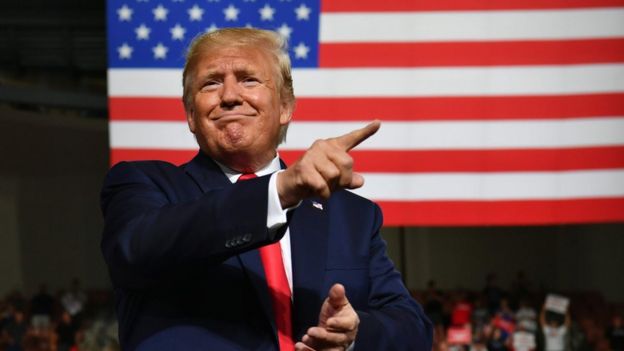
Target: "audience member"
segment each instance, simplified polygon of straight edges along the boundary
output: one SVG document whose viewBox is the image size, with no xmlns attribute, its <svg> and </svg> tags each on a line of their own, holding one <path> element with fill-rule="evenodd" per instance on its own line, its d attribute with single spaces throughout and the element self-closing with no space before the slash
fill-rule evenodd
<svg viewBox="0 0 624 351">
<path fill-rule="evenodd" d="M 570 317 L 569 310 L 565 313 L 563 323 L 560 323 L 559 318 L 548 318 L 546 308 L 543 307 L 540 314 L 540 324 L 544 339 L 544 351 L 566 351 L 570 349 L 567 345 L 567 337 L 569 333 L 570 325 Z"/>
<path fill-rule="evenodd" d="M 30 310 L 31 316 L 31 323 L 33 327 L 37 331 L 42 331 L 48 328 L 50 324 L 54 306 L 54 298 L 48 293 L 46 284 L 41 284 L 38 292 L 31 300 Z"/>
<path fill-rule="evenodd" d="M 518 271 L 514 280 L 511 285 L 511 297 L 512 301 L 511 302 L 512 306 L 516 307 L 519 302 L 525 299 L 529 296 L 531 287 L 530 281 L 528 279 L 524 271 Z"/>
<path fill-rule="evenodd" d="M 86 295 L 82 289 L 80 285 L 80 281 L 78 279 L 74 279 L 69 290 L 64 293 L 61 298 L 61 302 L 64 309 L 75 319 L 83 309 L 87 299 Z"/>
<path fill-rule="evenodd" d="M 503 293 L 502 289 L 498 286 L 497 279 L 497 275 L 494 273 L 489 273 L 486 278 L 486 284 L 483 290 L 483 294 L 485 295 L 489 312 L 493 315 L 497 312 L 500 306 L 500 301 L 503 297 Z"/>
<path fill-rule="evenodd" d="M 608 338 L 611 350 L 614 351 L 624 351 L 624 327 L 622 317 L 623 316 L 615 314 L 613 317 L 610 324 L 607 329 L 606 333 L 606 337 Z"/>
<path fill-rule="evenodd" d="M 531 305 L 527 297 L 520 300 L 520 305 L 515 315 L 516 322 L 519 327 L 524 330 L 533 333 L 537 331 L 537 313 L 535 309 Z"/>
<path fill-rule="evenodd" d="M 71 314 L 67 311 L 63 310 L 61 317 L 56 327 L 57 341 L 57 351 L 69 351 L 71 347 L 75 345 L 75 337 L 78 327 L 72 318 Z"/>
<path fill-rule="evenodd" d="M 5 339 L 7 343 L 6 351 L 22 351 L 22 343 L 25 336 L 28 328 L 28 324 L 25 318 L 24 310 L 17 309 L 13 309 L 12 318 L 8 322 L 4 329 Z"/>
</svg>

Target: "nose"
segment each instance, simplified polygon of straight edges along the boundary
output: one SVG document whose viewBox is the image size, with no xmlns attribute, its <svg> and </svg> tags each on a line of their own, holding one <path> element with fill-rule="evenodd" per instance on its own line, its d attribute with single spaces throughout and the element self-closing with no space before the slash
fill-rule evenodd
<svg viewBox="0 0 624 351">
<path fill-rule="evenodd" d="M 242 103 L 242 100 L 239 82 L 235 77 L 227 77 L 223 84 L 221 96 L 221 107 L 231 107 L 239 105 Z"/>
</svg>

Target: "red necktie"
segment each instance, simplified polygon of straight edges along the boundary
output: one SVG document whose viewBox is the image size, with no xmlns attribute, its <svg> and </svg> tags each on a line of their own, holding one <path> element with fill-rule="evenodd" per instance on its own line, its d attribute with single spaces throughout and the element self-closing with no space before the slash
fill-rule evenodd
<svg viewBox="0 0 624 351">
<path fill-rule="evenodd" d="M 278 335 L 280 351 L 290 351 L 294 350 L 294 344 L 292 338 L 291 309 L 291 292 L 286 275 L 283 262 L 280 243 L 276 242 L 259 248 L 260 255 L 263 265 L 269 290 L 271 297 L 273 310 L 278 331 Z M 242 174 L 237 181 L 243 181 L 257 177 L 253 172 L 246 174 Z"/>
</svg>

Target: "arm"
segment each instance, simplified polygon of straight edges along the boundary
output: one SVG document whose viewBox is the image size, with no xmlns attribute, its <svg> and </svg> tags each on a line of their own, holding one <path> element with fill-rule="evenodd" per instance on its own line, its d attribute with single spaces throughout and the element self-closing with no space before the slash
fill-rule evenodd
<svg viewBox="0 0 624 351">
<path fill-rule="evenodd" d="M 318 350 L 337 349 L 342 350 L 354 341 L 354 351 L 367 350 L 423 350 L 430 351 L 432 344 L 432 326 L 419 304 L 413 300 L 404 286 L 398 273 L 385 253 L 386 247 L 379 234 L 381 223 L 381 211 L 375 204 L 372 234 L 370 238 L 369 265 L 369 294 L 364 306 L 353 307 L 346 298 L 344 288 L 339 284 L 333 285 L 321 309 L 318 326 L 310 328 L 307 333 L 297 345 L 297 350 Z"/>
<path fill-rule="evenodd" d="M 371 242 L 369 280 L 370 278 L 369 306 L 368 310 L 357 310 L 360 320 L 359 330 L 356 340 L 355 351 L 368 350 L 431 350 L 432 342 L 432 326 L 419 304 L 412 298 L 402 282 L 400 275 L 395 269 L 393 264 L 386 255 L 386 245 L 379 233 L 382 222 L 381 210 L 375 204 L 375 223 L 374 232 Z"/>
<path fill-rule="evenodd" d="M 105 223 L 101 247 L 115 286 L 130 288 L 143 288 L 172 278 L 184 269 L 220 263 L 229 257 L 279 239 L 279 235 L 272 236 L 267 229 L 267 190 L 269 177 L 264 177 L 200 194 L 199 190 L 195 193 L 184 189 L 184 181 L 192 182 L 182 171 L 168 164 L 160 163 L 121 163 L 113 168 L 106 177 L 102 192 L 102 207 Z"/>
</svg>

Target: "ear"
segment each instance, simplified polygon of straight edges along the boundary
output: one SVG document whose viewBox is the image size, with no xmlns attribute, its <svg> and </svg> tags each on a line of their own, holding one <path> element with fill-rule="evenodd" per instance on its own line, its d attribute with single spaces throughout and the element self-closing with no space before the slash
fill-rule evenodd
<svg viewBox="0 0 624 351">
<path fill-rule="evenodd" d="M 281 106 L 280 107 L 280 125 L 285 125 L 289 123 L 292 117 L 292 115 L 294 111 L 294 102 L 282 102 Z"/>
<path fill-rule="evenodd" d="M 196 128 L 196 123 L 194 110 L 192 107 L 188 109 L 185 109 L 186 113 L 187 122 L 190 130 L 193 134 L 195 134 Z"/>
</svg>

